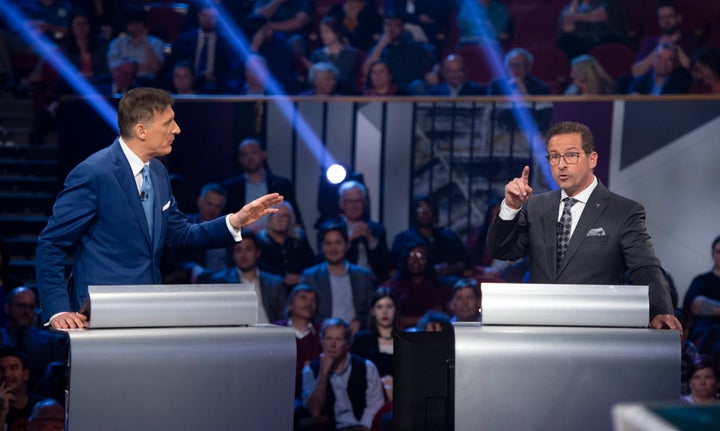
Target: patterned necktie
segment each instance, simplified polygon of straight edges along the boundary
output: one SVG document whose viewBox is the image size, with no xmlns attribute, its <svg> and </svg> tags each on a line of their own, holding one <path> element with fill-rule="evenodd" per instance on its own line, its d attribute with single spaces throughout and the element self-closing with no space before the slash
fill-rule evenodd
<svg viewBox="0 0 720 431">
<path fill-rule="evenodd" d="M 141 199 L 151 238 L 153 233 L 153 202 L 152 185 L 149 173 L 148 165 L 144 165 L 142 171 Z"/>
<path fill-rule="evenodd" d="M 567 250 L 570 239 L 571 228 L 572 224 L 571 208 L 577 201 L 573 198 L 567 197 L 563 199 L 564 205 L 562 214 L 558 223 L 557 242 L 558 240 L 557 253 L 557 267 L 558 269 Z"/>
</svg>

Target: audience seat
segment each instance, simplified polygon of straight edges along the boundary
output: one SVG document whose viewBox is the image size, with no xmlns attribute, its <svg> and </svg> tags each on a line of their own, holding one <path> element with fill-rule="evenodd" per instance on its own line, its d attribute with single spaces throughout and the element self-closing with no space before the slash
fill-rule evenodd
<svg viewBox="0 0 720 431">
<path fill-rule="evenodd" d="M 374 417 L 372 422 L 371 431 L 381 431 L 381 421 L 383 416 L 387 413 L 392 411 L 393 405 L 392 401 L 387 401 L 376 413 Z"/>
<path fill-rule="evenodd" d="M 165 42 L 172 44 L 181 32 L 183 27 L 185 16 L 188 10 L 187 4 L 154 2 L 145 4 L 143 7 L 146 13 L 146 25 L 150 34 L 160 38 Z"/>
<path fill-rule="evenodd" d="M 635 53 L 628 47 L 622 44 L 616 43 L 598 45 L 587 53 L 591 55 L 597 60 L 615 81 L 622 76 L 631 74 L 631 67 L 635 58 Z"/>
<path fill-rule="evenodd" d="M 546 83 L 550 88 L 552 94 L 562 94 L 570 79 L 570 63 L 565 53 L 555 46 L 552 45 L 548 46 L 535 46 L 528 49 L 534 57 L 534 65 L 531 73 Z"/>
<path fill-rule="evenodd" d="M 515 20 L 514 31 L 512 42 L 512 46 L 521 46 L 527 49 L 537 46 L 544 46 L 555 45 L 558 37 L 558 19 L 563 6 L 561 3 L 549 3 L 540 5 L 528 10 Z"/>
</svg>

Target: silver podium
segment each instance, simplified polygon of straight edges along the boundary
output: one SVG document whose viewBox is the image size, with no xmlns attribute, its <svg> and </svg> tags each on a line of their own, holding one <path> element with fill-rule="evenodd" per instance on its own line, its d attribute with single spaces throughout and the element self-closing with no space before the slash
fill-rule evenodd
<svg viewBox="0 0 720 431">
<path fill-rule="evenodd" d="M 483 324 L 455 324 L 455 431 L 553 430 L 612 430 L 611 409 L 616 403 L 655 400 L 675 400 L 679 397 L 680 371 L 680 334 L 676 331 L 647 329 L 648 303 L 647 286 L 597 286 L 506 284 L 483 283 Z"/>
<path fill-rule="evenodd" d="M 88 330 L 70 330 L 70 373 L 67 405 L 69 431 L 125 430 L 184 430 L 191 431 L 292 430 L 296 348 L 293 331 L 289 328 L 270 325 L 256 325 L 257 299 L 253 285 L 90 286 L 91 326 Z"/>
</svg>

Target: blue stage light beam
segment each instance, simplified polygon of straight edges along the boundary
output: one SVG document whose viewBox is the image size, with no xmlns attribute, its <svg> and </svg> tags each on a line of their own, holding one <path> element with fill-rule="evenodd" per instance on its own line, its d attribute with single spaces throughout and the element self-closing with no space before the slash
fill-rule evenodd
<svg viewBox="0 0 720 431">
<path fill-rule="evenodd" d="M 543 143 L 544 139 L 538 130 L 537 125 L 531 115 L 529 110 L 524 107 L 529 104 L 523 101 L 523 96 L 513 88 L 506 88 L 512 99 L 513 113 L 521 129 L 530 145 L 535 166 L 539 167 L 542 175 L 551 189 L 556 189 L 557 185 L 553 182 L 550 166 L 545 159 L 546 150 L 544 145 L 536 146 L 537 142 Z M 488 18 L 486 12 L 485 7 L 480 5 L 476 0 L 463 0 L 464 4 L 478 36 L 478 44 L 485 44 L 496 43 L 497 38 Z M 499 51 L 491 48 L 483 51 L 494 75 L 499 77 L 508 75 Z M 517 177 L 522 173 L 518 172 Z"/>
<path fill-rule="evenodd" d="M 296 131 L 321 166 L 323 172 L 330 166 L 337 163 L 335 159 L 325 147 L 313 130 L 295 108 L 286 95 L 275 77 L 269 74 L 267 84 L 270 95 L 275 96 L 274 100 L 289 123 L 294 125 Z M 244 62 L 250 56 L 255 54 L 249 49 L 249 45 L 242 33 L 232 21 L 229 15 L 221 4 L 217 4 L 207 0 L 203 0 L 202 3 L 218 10 L 218 26 L 228 39 L 235 52 L 239 54 Z"/>
<path fill-rule="evenodd" d="M 27 42 L 31 45 L 40 58 L 49 63 L 73 88 L 79 95 L 83 96 L 107 123 L 116 131 L 118 130 L 116 111 L 79 72 L 55 46 L 43 35 L 37 34 L 24 23 L 28 20 L 18 8 L 6 0 L 0 0 L 0 11 L 9 28 L 14 29 Z"/>
</svg>

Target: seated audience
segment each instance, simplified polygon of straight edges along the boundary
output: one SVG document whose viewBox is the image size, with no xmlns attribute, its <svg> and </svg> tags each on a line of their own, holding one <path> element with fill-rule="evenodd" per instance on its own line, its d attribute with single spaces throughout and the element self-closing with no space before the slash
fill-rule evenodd
<svg viewBox="0 0 720 431">
<path fill-rule="evenodd" d="M 343 225 L 331 222 L 327 222 L 320 226 L 318 236 L 325 261 L 303 271 L 301 282 L 315 287 L 318 291 L 320 299 L 318 314 L 318 318 L 322 320 L 332 317 L 337 317 L 349 322 L 352 327 L 354 333 L 366 325 L 373 293 L 376 287 L 375 280 L 369 270 L 348 262 L 346 255 L 349 245 L 349 238 L 346 229 Z"/>
<path fill-rule="evenodd" d="M 469 278 L 464 278 L 457 281 L 453 286 L 451 291 L 450 308 L 453 313 L 453 317 L 451 318 L 451 322 L 477 322 L 481 321 L 481 298 L 480 285 L 475 279 Z"/>
<path fill-rule="evenodd" d="M 450 229 L 436 225 L 437 206 L 428 195 L 416 196 L 413 201 L 413 218 L 411 228 L 397 234 L 393 242 L 392 251 L 396 259 L 403 257 L 402 252 L 406 250 L 407 244 L 414 244 L 420 242 L 426 246 L 427 258 L 429 263 L 437 274 L 445 276 L 461 276 L 469 267 L 469 259 L 467 251 L 463 243 L 457 235 Z"/>
<path fill-rule="evenodd" d="M 261 250 L 255 233 L 251 231 L 243 231 L 242 240 L 232 247 L 232 257 L 235 267 L 220 271 L 212 275 L 209 283 L 249 283 L 254 285 L 258 301 L 258 310 L 257 323 L 267 323 L 279 320 L 283 318 L 286 304 L 287 292 L 281 277 L 260 270 L 257 266 L 257 262 L 261 254 Z"/>
<path fill-rule="evenodd" d="M 427 94 L 439 96 L 472 96 L 485 95 L 486 89 L 484 85 L 468 80 L 468 71 L 463 57 L 458 54 L 450 54 L 444 60 L 442 66 L 442 74 L 444 81 L 428 88 Z"/>
<path fill-rule="evenodd" d="M 332 96 L 337 95 L 336 88 L 338 82 L 339 72 L 335 66 L 329 62 L 320 62 L 312 65 L 308 72 L 308 81 L 311 88 L 300 93 L 300 95 L 313 96 Z"/>
<path fill-rule="evenodd" d="M 99 37 L 105 45 L 122 30 L 124 20 L 124 9 L 122 3 L 112 0 L 74 0 L 75 4 L 80 3 L 80 8 L 87 12 L 91 27 L 91 34 L 95 37 Z"/>
<path fill-rule="evenodd" d="M 37 392 L 49 365 L 56 362 L 67 363 L 68 349 L 68 342 L 65 334 L 51 332 L 38 326 L 36 319 L 37 302 L 35 293 L 32 289 L 25 287 L 17 287 L 8 293 L 4 309 L 7 317 L 6 325 L 0 329 L 0 339 L 3 346 L 15 348 L 18 352 L 25 355 L 25 366 L 28 370 L 27 387 L 31 392 Z M 48 388 L 49 391 L 54 391 L 59 388 Z"/>
<path fill-rule="evenodd" d="M 25 430 L 33 407 L 45 398 L 28 391 L 26 384 L 30 376 L 29 364 L 26 355 L 12 347 L 4 346 L 0 348 L 0 424 L 7 430 Z"/>
<path fill-rule="evenodd" d="M 696 52 L 691 61 L 690 71 L 695 83 L 698 87 L 693 89 L 695 93 L 703 93 L 720 94 L 720 50 L 713 48 L 702 48 Z"/>
<path fill-rule="evenodd" d="M 27 431 L 65 431 L 65 409 L 61 404 L 53 399 L 46 399 L 37 403 L 32 409 L 27 425 Z"/>
<path fill-rule="evenodd" d="M 459 44 L 472 43 L 478 43 L 482 44 L 489 43 L 494 44 L 507 42 L 510 37 L 510 14 L 507 8 L 502 1 L 496 0 L 471 0 L 467 1 L 462 1 L 457 13 L 457 26 L 459 33 Z"/>
<path fill-rule="evenodd" d="M 296 347 L 296 367 L 295 392 L 296 406 L 302 399 L 302 369 L 320 356 L 321 348 L 319 335 L 320 327 L 316 319 L 317 308 L 319 300 L 317 291 L 314 287 L 298 283 L 290 292 L 287 299 L 286 312 L 287 319 L 275 321 L 274 324 L 292 327 L 295 333 Z"/>
<path fill-rule="evenodd" d="M 556 45 L 571 59 L 586 53 L 595 47 L 603 43 L 617 42 L 621 40 L 613 23 L 610 19 L 607 2 L 603 0 L 573 0 L 561 10 L 559 19 L 560 23 L 560 32 Z"/>
<path fill-rule="evenodd" d="M 720 382 L 718 379 L 719 374 L 717 361 L 713 356 L 707 355 L 699 355 L 693 361 L 689 371 L 689 378 L 688 385 L 691 391 L 688 395 L 681 397 L 681 401 L 685 404 L 696 405 L 716 405 L 720 404 Z"/>
<path fill-rule="evenodd" d="M 367 330 L 359 331 L 354 337 L 352 347 L 352 353 L 372 361 L 376 366 L 382 379 L 387 400 L 392 400 L 393 364 L 393 334 L 400 329 L 395 297 L 389 288 L 380 287 L 374 292 Z"/>
<path fill-rule="evenodd" d="M 64 54 L 70 62 L 80 73 L 84 77 L 92 84 L 98 87 L 102 85 L 107 85 L 110 81 L 110 76 L 107 65 L 106 55 L 106 46 L 95 34 L 91 33 L 91 25 L 87 14 L 81 10 L 76 10 L 69 20 L 70 26 L 70 30 L 65 41 L 65 45 Z M 59 90 L 61 94 L 66 94 L 71 92 L 68 84 L 63 84 L 63 90 Z"/>
<path fill-rule="evenodd" d="M 256 0 L 254 13 L 263 15 L 269 19 L 272 30 L 276 32 L 280 32 L 289 38 L 294 35 L 304 35 L 310 22 L 310 18 L 312 14 L 312 4 L 307 0 Z"/>
<path fill-rule="evenodd" d="M 241 24 L 243 34 L 249 45 L 250 52 L 261 56 L 265 59 L 270 75 L 276 82 L 283 94 L 297 94 L 300 87 L 297 74 L 297 70 L 293 52 L 287 40 L 282 34 L 274 32 L 267 17 L 260 14 L 254 13 L 245 17 Z"/>
<path fill-rule="evenodd" d="M 357 90 L 355 87 L 356 78 L 361 65 L 358 50 L 348 44 L 345 37 L 342 32 L 342 24 L 336 17 L 330 16 L 326 16 L 322 21 L 320 25 L 320 37 L 322 46 L 313 51 L 306 66 L 309 67 L 313 64 L 321 62 L 330 62 L 338 69 L 338 92 L 342 94 L 356 94 Z"/>
<path fill-rule="evenodd" d="M 654 55 L 656 48 L 663 43 L 672 43 L 676 45 L 677 51 L 678 62 L 681 67 L 689 69 L 690 65 L 690 56 L 700 47 L 700 43 L 695 35 L 682 31 L 682 15 L 680 9 L 673 1 L 661 0 L 656 8 L 657 20 L 657 25 L 661 34 L 656 34 L 646 37 L 642 43 L 636 55 L 636 59 L 631 68 L 632 76 L 640 76 L 648 72 L 652 68 Z"/>
<path fill-rule="evenodd" d="M 433 266 L 429 264 L 426 245 L 418 241 L 414 243 L 407 244 L 398 261 L 398 268 L 395 276 L 381 285 L 390 289 L 397 300 L 397 310 L 401 327 L 405 328 L 416 324 L 420 317 L 429 310 L 442 311 L 448 310 L 447 303 L 449 299 L 448 287 L 435 274 Z"/>
<path fill-rule="evenodd" d="M 172 75 L 172 93 L 178 95 L 192 95 L 196 94 L 195 89 L 195 75 L 192 66 L 186 61 L 180 61 L 173 66 Z"/>
<path fill-rule="evenodd" d="M 302 272 L 315 264 L 315 256 L 310 246 L 304 230 L 296 227 L 292 205 L 285 201 L 278 207 L 278 211 L 270 216 L 267 226 L 258 233 L 257 237 L 262 252 L 258 264 L 261 269 L 270 273 L 283 277 L 284 282 L 287 287 L 292 287 L 300 282 Z"/>
<path fill-rule="evenodd" d="M 687 69 L 678 66 L 677 55 L 677 46 L 671 43 L 661 43 L 657 47 L 654 53 L 651 70 L 642 75 L 635 77 L 630 85 L 629 94 L 636 94 L 659 95 L 664 94 L 684 94 L 689 92 L 692 81 L 691 76 Z"/>
<path fill-rule="evenodd" d="M 720 355 L 720 235 L 713 240 L 711 248 L 711 255 L 713 262 L 712 271 L 696 276 L 691 283 L 684 297 L 683 308 L 689 329 L 689 338 L 697 347 L 700 353 L 716 356 Z"/>
<path fill-rule="evenodd" d="M 594 95 L 613 94 L 615 91 L 615 85 L 613 80 L 598 61 L 590 55 L 586 54 L 575 58 L 571 61 L 571 83 L 564 93 L 566 95 Z"/>
<path fill-rule="evenodd" d="M 108 67 L 114 75 L 116 69 L 121 68 L 127 73 L 132 71 L 135 64 L 135 73 L 133 77 L 139 85 L 148 86 L 157 86 L 157 75 L 164 63 L 164 44 L 162 40 L 154 36 L 148 34 L 148 30 L 145 24 L 145 13 L 141 10 L 126 13 L 126 28 L 127 34 L 123 33 L 110 42 L 107 54 Z"/>
<path fill-rule="evenodd" d="M 444 313 L 437 311 L 429 311 L 422 316 L 413 329 L 417 332 L 432 332 L 453 331 L 453 325 L 449 316 Z"/>
<path fill-rule="evenodd" d="M 58 41 L 62 41 L 68 33 L 69 27 L 69 18 L 73 10 L 73 4 L 65 0 L 27 0 L 17 2 L 26 18 L 25 25 L 37 34 L 46 36 L 49 40 Z"/>
<path fill-rule="evenodd" d="M 250 95 L 263 96 L 273 94 L 269 87 L 270 79 L 272 79 L 266 60 L 261 56 L 256 54 L 252 54 L 247 57 L 244 67 L 244 76 L 245 82 L 241 90 L 241 95 Z"/>
<path fill-rule="evenodd" d="M 545 95 L 550 94 L 550 90 L 548 86 L 538 78 L 531 74 L 534 62 L 534 56 L 528 51 L 522 48 L 514 48 L 505 55 L 504 60 L 507 76 L 495 79 L 488 85 L 488 95 Z"/>
<path fill-rule="evenodd" d="M 336 18 L 342 25 L 342 31 L 350 45 L 364 51 L 369 50 L 376 42 L 382 31 L 382 20 L 374 0 L 346 0 L 331 7 L 327 15 Z"/>
<path fill-rule="evenodd" d="M 414 40 L 429 43 L 434 46 L 436 52 L 441 52 L 444 44 L 449 27 L 449 18 L 451 2 L 442 0 L 386 0 L 382 2 L 383 4 L 384 14 L 396 12 L 403 14 L 405 22 L 404 29 L 411 34 Z"/>
<path fill-rule="evenodd" d="M 363 94 L 369 96 L 392 96 L 405 95 L 409 94 L 405 90 L 401 89 L 395 81 L 394 77 L 387 63 L 383 60 L 377 60 L 369 66 L 366 78 L 365 88 Z"/>
<path fill-rule="evenodd" d="M 376 366 L 370 361 L 350 353 L 352 342 L 352 331 L 350 325 L 341 319 L 334 318 L 325 321 L 322 326 L 321 335 L 322 355 L 303 369 L 303 405 L 314 418 L 325 414 L 328 418 L 328 428 L 338 430 L 369 430 L 376 413 L 385 402 L 382 383 Z"/>
<path fill-rule="evenodd" d="M 433 47 L 427 44 L 415 41 L 404 32 L 404 19 L 401 14 L 388 11 L 385 16 L 384 23 L 384 31 L 377 43 L 369 53 L 363 69 L 368 72 L 370 67 L 376 60 L 381 59 L 385 61 L 400 88 L 412 94 L 411 88 L 416 86 L 423 82 L 427 85 L 436 85 L 440 79 L 437 72 L 438 66 Z"/>
</svg>

